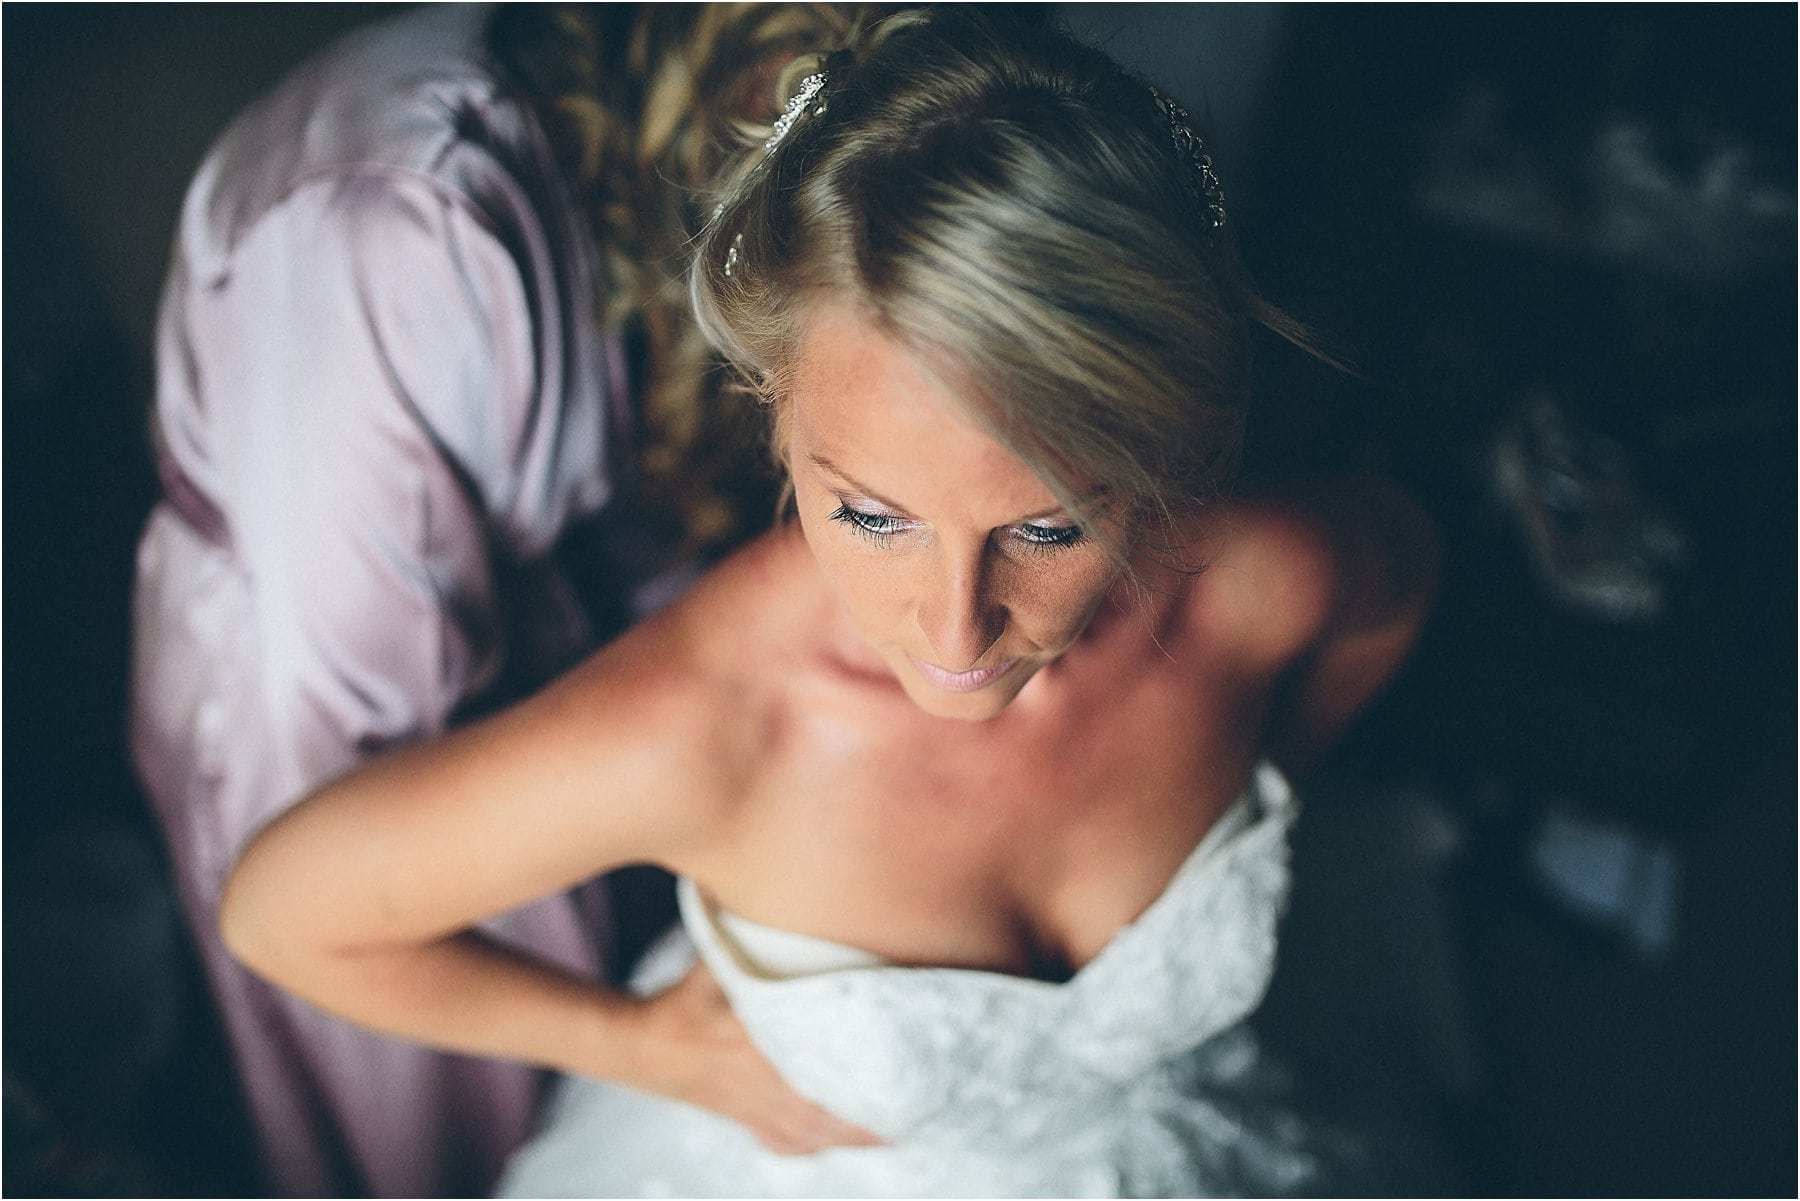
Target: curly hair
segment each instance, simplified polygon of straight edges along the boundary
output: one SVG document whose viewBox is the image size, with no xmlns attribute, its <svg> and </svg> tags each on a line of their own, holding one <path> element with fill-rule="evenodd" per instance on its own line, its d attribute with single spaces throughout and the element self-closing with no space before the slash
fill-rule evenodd
<svg viewBox="0 0 1800 1201">
<path fill-rule="evenodd" d="M 499 5 L 487 29 L 487 48 L 506 85 L 534 111 L 597 238 L 608 291 L 597 302 L 597 321 L 636 328 L 643 355 L 639 467 L 644 499 L 678 514 L 686 537 L 678 554 L 704 553 L 734 541 L 759 519 L 745 481 L 764 472 L 755 422 L 722 386 L 715 356 L 691 320 L 683 278 L 693 238 L 702 226 L 704 198 L 720 165 L 764 138 L 780 105 L 783 73 L 844 42 L 858 26 L 865 6 L 822 4 L 653 4 Z"/>
</svg>

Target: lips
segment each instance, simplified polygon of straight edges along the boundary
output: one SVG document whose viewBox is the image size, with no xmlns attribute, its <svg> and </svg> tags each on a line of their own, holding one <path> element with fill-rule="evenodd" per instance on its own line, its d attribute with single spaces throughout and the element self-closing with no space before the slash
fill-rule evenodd
<svg viewBox="0 0 1800 1201">
<path fill-rule="evenodd" d="M 975 668 L 961 672 L 952 672 L 908 654 L 912 663 L 925 680 L 941 690 L 954 693 L 967 693 L 976 691 L 992 683 L 1009 670 L 1018 660 L 1009 660 L 993 666 Z"/>
</svg>

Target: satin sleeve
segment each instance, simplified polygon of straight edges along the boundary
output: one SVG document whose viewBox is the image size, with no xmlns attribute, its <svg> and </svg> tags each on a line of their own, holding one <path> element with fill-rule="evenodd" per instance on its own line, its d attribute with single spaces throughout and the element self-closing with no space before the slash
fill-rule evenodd
<svg viewBox="0 0 1800 1201">
<path fill-rule="evenodd" d="M 527 559 L 552 535 L 557 515 L 537 511 L 546 430 L 559 431 L 558 399 L 544 388 L 544 321 L 556 322 L 521 263 L 519 242 L 433 179 L 381 170 L 305 183 L 248 230 L 217 277 L 187 282 L 180 328 L 188 380 L 207 428 L 205 461 L 196 469 L 226 515 L 230 552 L 250 603 L 224 608 L 247 619 L 251 628 L 233 633 L 247 678 L 243 725 L 221 748 L 222 755 L 260 757 L 257 775 L 291 794 L 240 798 L 266 819 L 316 785 L 386 746 L 440 732 L 456 709 L 494 682 L 509 651 L 506 606 L 531 573 Z M 578 622 L 572 607 L 559 601 L 548 621 Z"/>
</svg>

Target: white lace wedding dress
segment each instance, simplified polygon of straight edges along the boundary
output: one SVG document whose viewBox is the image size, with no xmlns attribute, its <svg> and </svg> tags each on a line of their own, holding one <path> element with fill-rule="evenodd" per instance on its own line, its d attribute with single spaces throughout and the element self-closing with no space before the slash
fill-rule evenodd
<svg viewBox="0 0 1800 1201">
<path fill-rule="evenodd" d="M 802 1094 L 888 1140 L 886 1147 L 835 1149 L 803 1158 L 768 1153 L 743 1128 L 705 1111 L 602 1083 L 564 1080 L 539 1134 L 515 1159 L 501 1185 L 506 1196 L 1112 1196 L 1279 1195 L 1331 1187 L 1318 1177 L 1322 1157 L 1307 1128 L 1279 1106 L 1250 1032 L 1239 1023 L 1260 1003 L 1273 969 L 1277 922 L 1289 889 L 1287 834 L 1295 809 L 1287 783 L 1264 765 L 1151 906 L 1069 981 L 1055 984 L 979 971 L 889 966 L 862 951 L 750 923 L 720 910 L 686 880 L 678 888 L 685 939 L 653 956 L 638 981 L 647 991 L 678 978 L 698 949 L 758 1045 Z"/>
</svg>

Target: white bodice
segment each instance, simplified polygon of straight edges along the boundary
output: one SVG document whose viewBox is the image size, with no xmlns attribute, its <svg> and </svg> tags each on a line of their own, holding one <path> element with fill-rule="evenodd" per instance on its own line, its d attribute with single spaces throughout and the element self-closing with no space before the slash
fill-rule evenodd
<svg viewBox="0 0 1800 1201">
<path fill-rule="evenodd" d="M 788 1159 L 764 1151 L 740 1128 L 709 1113 L 589 1081 L 568 1084 L 538 1138 L 517 1159 L 504 1188 L 519 1195 L 942 1195 L 1173 1196 L 1225 1193 L 1291 1193 L 1304 1187 L 1314 1168 L 1297 1123 L 1264 1100 L 1254 1040 L 1239 1024 L 1261 1001 L 1274 967 L 1277 922 L 1289 889 L 1287 833 L 1296 809 L 1287 784 L 1273 767 L 1261 766 L 1237 801 L 1187 858 L 1158 898 L 1067 982 L 1052 983 L 976 970 L 890 966 L 864 951 L 757 925 L 723 912 L 688 881 L 679 886 L 682 922 L 693 949 L 707 962 L 757 1045 L 801 1093 L 890 1144 Z M 651 988 L 675 979 L 689 960 L 667 947 L 640 974 Z"/>
</svg>

